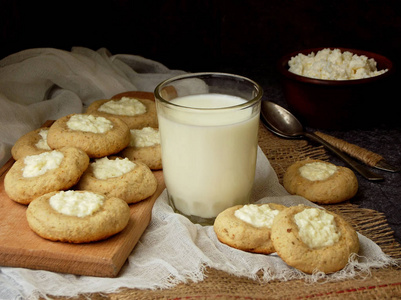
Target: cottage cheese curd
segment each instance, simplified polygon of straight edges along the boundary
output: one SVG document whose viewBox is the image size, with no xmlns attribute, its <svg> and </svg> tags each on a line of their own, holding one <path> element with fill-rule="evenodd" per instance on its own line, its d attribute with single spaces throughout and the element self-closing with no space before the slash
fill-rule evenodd
<svg viewBox="0 0 401 300">
<path fill-rule="evenodd" d="M 153 128 L 149 127 L 144 127 L 146 128 L 138 129 L 130 129 L 131 137 L 129 146 L 137 148 L 144 147 L 150 147 L 155 145 L 160 144 L 160 134 L 158 129 Z"/>
<path fill-rule="evenodd" d="M 328 213 L 323 210 L 315 208 L 308 208 L 294 215 L 295 222 L 299 229 L 299 235 L 302 241 L 311 248 L 314 249 L 332 245 L 339 241 L 341 235 L 337 228 L 333 215 Z"/>
<path fill-rule="evenodd" d="M 271 209 L 269 205 L 262 205 L 248 204 L 250 205 L 245 205 L 241 208 L 235 211 L 234 215 L 239 219 L 256 227 L 266 227 L 271 228 L 273 221 L 275 217 L 279 212 L 279 210 Z"/>
<path fill-rule="evenodd" d="M 105 133 L 113 128 L 113 123 L 109 120 L 103 117 L 98 117 L 93 115 L 85 114 L 74 114 L 67 122 L 67 127 L 72 130 L 82 131 L 96 133 Z"/>
<path fill-rule="evenodd" d="M 71 216 L 84 217 L 92 214 L 100 209 L 104 202 L 105 197 L 101 195 L 87 191 L 81 192 L 69 190 L 70 191 L 61 191 L 49 198 L 49 202 L 50 206 L 59 213 Z"/>
<path fill-rule="evenodd" d="M 146 113 L 146 106 L 138 100 L 133 98 L 125 97 L 123 97 L 119 100 L 115 100 L 109 101 L 105 103 L 99 107 L 98 111 L 100 111 L 112 114 L 119 115 L 133 116 Z"/>
<path fill-rule="evenodd" d="M 56 150 L 52 150 L 54 151 L 44 152 L 40 154 L 27 156 L 24 159 L 24 163 L 25 165 L 23 169 L 22 176 L 26 178 L 34 177 L 39 176 L 44 174 L 48 171 L 59 167 L 64 157 L 63 153 Z"/>
<path fill-rule="evenodd" d="M 118 177 L 123 175 L 131 171 L 135 168 L 136 164 L 127 158 L 121 159 L 123 158 L 118 158 L 111 160 L 108 157 L 104 157 L 96 160 L 91 165 L 93 172 L 94 176 L 98 179 L 103 180 L 110 178 Z"/>
<path fill-rule="evenodd" d="M 347 51 L 342 53 L 340 49 L 334 49 L 332 50 L 327 48 L 317 52 L 316 54 L 313 52 L 307 55 L 301 53 L 296 56 L 291 58 L 288 63 L 290 72 L 300 75 L 312 78 L 334 80 L 342 80 L 359 79 L 371 77 L 383 74 L 388 70 L 377 70 L 377 63 L 373 58 L 369 58 L 364 55 L 357 55 Z"/>
<path fill-rule="evenodd" d="M 35 145 L 38 149 L 47 150 L 51 150 L 51 149 L 47 143 L 47 139 L 48 129 L 41 129 L 38 134 L 39 134 L 41 138 L 39 140 Z"/>
<path fill-rule="evenodd" d="M 325 180 L 334 174 L 337 170 L 337 166 L 336 166 L 332 164 L 320 162 L 311 162 L 313 163 L 308 163 L 298 169 L 301 175 L 301 176 L 309 180 L 314 181 L 321 180 Z"/>
</svg>

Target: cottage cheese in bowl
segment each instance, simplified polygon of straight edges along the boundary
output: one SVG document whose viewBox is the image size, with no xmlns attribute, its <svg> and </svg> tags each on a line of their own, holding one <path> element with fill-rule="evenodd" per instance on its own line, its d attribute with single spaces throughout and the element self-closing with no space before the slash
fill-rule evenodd
<svg viewBox="0 0 401 300">
<path fill-rule="evenodd" d="M 341 49 L 332 49 L 326 48 L 306 55 L 301 53 L 291 58 L 288 63 L 290 72 L 303 76 L 312 78 L 330 80 L 347 80 L 367 78 L 380 75 L 388 71 L 387 69 L 381 70 L 377 70 L 377 62 L 372 58 L 368 58 L 367 56 L 354 54 L 348 51 L 341 52 Z"/>
<path fill-rule="evenodd" d="M 283 55 L 277 62 L 277 66 L 283 88 L 284 97 L 288 105 L 289 110 L 297 116 L 305 126 L 321 129 L 345 129 L 369 127 L 378 125 L 388 120 L 388 110 L 386 106 L 395 106 L 390 100 L 395 88 L 393 77 L 394 69 L 392 61 L 383 55 L 365 50 L 336 47 L 320 47 L 301 50 Z M 377 105 L 379 99 L 381 104 Z M 387 102 L 385 106 L 383 102 Z"/>
</svg>

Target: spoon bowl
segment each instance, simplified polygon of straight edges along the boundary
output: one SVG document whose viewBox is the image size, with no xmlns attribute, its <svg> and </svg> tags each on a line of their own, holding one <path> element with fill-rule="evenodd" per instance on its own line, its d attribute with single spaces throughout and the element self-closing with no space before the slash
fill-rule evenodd
<svg viewBox="0 0 401 300">
<path fill-rule="evenodd" d="M 261 108 L 261 113 L 265 121 L 273 132 L 274 130 L 276 134 L 288 138 L 301 138 L 304 134 L 304 130 L 303 126 L 298 119 L 287 110 L 280 106 L 272 102 L 268 101 L 262 101 Z"/>
<path fill-rule="evenodd" d="M 287 138 L 307 138 L 321 144 L 331 151 L 348 164 L 353 169 L 367 179 L 375 181 L 380 180 L 384 178 L 372 172 L 354 160 L 349 156 L 313 133 L 306 132 L 303 126 L 297 118 L 287 110 L 279 105 L 269 101 L 262 101 L 261 106 L 261 117 L 263 122 L 268 129 L 279 136 Z"/>
</svg>

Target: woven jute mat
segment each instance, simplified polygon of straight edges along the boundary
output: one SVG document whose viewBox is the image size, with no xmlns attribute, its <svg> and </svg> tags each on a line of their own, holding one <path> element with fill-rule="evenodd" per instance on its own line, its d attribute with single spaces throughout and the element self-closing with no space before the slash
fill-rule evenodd
<svg viewBox="0 0 401 300">
<path fill-rule="evenodd" d="M 263 282 L 235 276 L 215 269 L 207 269 L 205 280 L 196 283 L 192 282 L 179 284 L 173 288 L 165 290 L 155 290 L 123 289 L 117 293 L 109 294 L 99 294 L 83 295 L 77 299 L 194 299 L 198 300 L 205 299 L 245 299 L 249 300 L 264 299 L 307 299 L 311 298 L 326 299 L 401 299 L 401 268 L 392 267 L 381 269 L 373 269 L 369 275 L 364 278 L 359 278 L 337 282 L 309 284 L 302 280 L 292 280 L 284 282 L 279 281 Z M 395 258 L 401 258 L 401 245 L 394 240 L 392 231 L 383 214 L 373 210 L 361 208 L 351 203 L 347 202 L 342 204 L 326 205 L 325 208 L 341 215 L 354 226 L 357 231 L 374 241 L 382 248 L 385 253 Z M 288 140 L 279 138 L 270 133 L 261 124 L 259 132 L 259 144 L 266 155 L 277 174 L 280 182 L 287 167 L 296 161 L 309 158 L 328 160 L 328 156 L 324 148 L 311 146 L 304 140 Z"/>
</svg>

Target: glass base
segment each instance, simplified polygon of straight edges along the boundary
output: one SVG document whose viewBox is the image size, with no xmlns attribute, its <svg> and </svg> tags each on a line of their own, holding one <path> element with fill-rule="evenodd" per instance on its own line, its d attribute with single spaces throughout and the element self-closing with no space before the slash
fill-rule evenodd
<svg viewBox="0 0 401 300">
<path fill-rule="evenodd" d="M 192 223 L 197 224 L 201 224 L 199 225 L 206 226 L 213 225 L 215 220 L 215 217 L 211 218 L 205 218 L 197 216 L 191 215 L 187 215 L 182 212 L 175 207 L 174 202 L 171 196 L 169 195 L 168 194 L 168 198 L 170 206 L 173 208 L 174 212 L 184 216 L 189 219 Z"/>
</svg>

